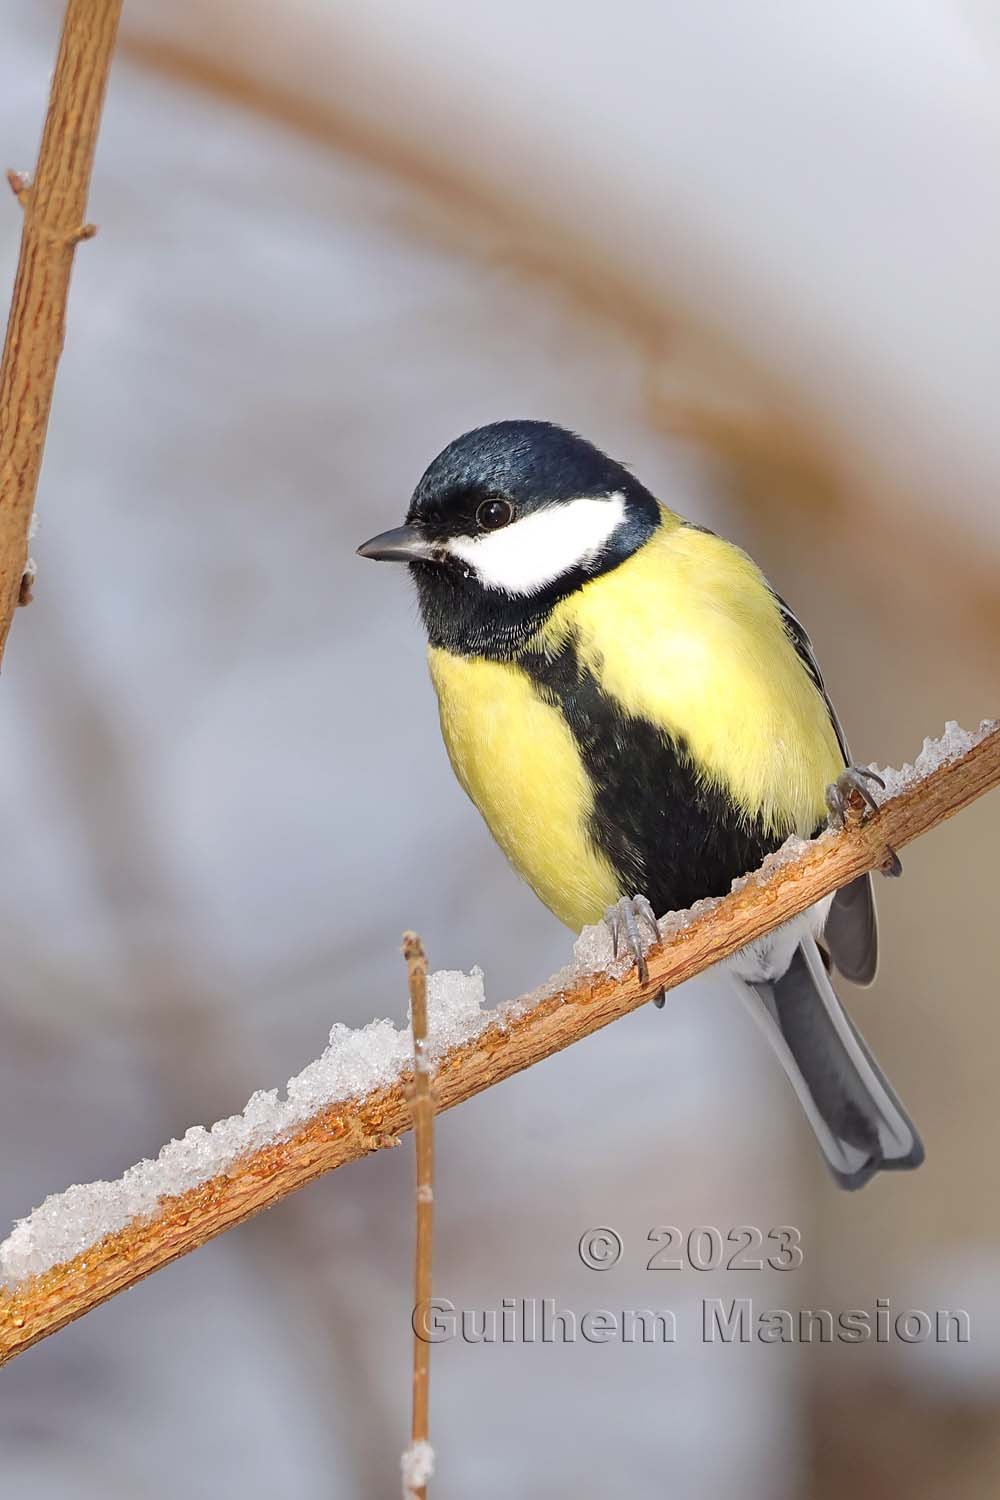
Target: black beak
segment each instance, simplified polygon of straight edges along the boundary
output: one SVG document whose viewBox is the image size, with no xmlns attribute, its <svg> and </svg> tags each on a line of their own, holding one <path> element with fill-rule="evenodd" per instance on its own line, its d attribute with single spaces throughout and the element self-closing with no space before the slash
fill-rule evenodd
<svg viewBox="0 0 1000 1500">
<path fill-rule="evenodd" d="M 432 561 L 440 557 L 440 550 L 422 535 L 417 526 L 405 525 L 384 532 L 370 539 L 357 548 L 357 554 L 370 559 L 412 562 L 417 560 Z"/>
</svg>

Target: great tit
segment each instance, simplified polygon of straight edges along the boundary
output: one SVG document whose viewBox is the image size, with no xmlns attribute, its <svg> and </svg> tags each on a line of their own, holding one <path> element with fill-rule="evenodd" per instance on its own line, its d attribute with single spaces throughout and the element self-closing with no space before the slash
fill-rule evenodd
<svg viewBox="0 0 1000 1500">
<path fill-rule="evenodd" d="M 405 523 L 362 544 L 361 556 L 408 563 L 429 641 L 429 663 L 450 763 L 508 859 L 551 911 L 575 931 L 610 914 L 644 970 L 641 923 L 729 891 L 734 878 L 755 868 L 792 833 L 809 838 L 841 810 L 849 790 L 870 794 L 862 769 L 854 768 L 806 631 L 749 557 L 729 542 L 667 509 L 623 466 L 577 435 L 545 421 L 502 421 L 459 436 L 432 462 L 415 489 Z M 728 961 L 727 970 L 760 1023 L 790 1078 L 837 1183 L 854 1190 L 879 1170 L 919 1166 L 924 1149 L 908 1116 L 832 989 L 829 968 L 858 984 L 870 983 L 876 970 L 877 930 L 871 879 L 864 876 Z"/>
</svg>

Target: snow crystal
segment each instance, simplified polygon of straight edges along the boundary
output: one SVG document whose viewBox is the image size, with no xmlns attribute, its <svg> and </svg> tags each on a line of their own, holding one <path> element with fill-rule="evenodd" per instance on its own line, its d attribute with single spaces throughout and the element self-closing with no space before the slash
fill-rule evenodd
<svg viewBox="0 0 1000 1500">
<path fill-rule="evenodd" d="M 884 790 L 873 785 L 872 791 L 879 804 L 897 796 L 939 768 L 961 758 L 1000 726 L 1000 720 L 983 720 L 976 731 L 965 731 L 956 721 L 949 721 L 945 724 L 943 736 L 935 740 L 925 739 L 922 749 L 913 764 L 905 763 L 901 769 L 882 768 L 873 763 L 869 768 L 879 774 L 885 783 Z"/>
<path fill-rule="evenodd" d="M 798 861 L 813 842 L 794 834 L 789 836 L 777 850 L 767 855 L 757 870 L 736 878 L 732 883 L 730 890 L 734 893 L 743 889 L 749 884 L 760 884 L 765 882 L 783 868 Z"/>
<path fill-rule="evenodd" d="M 612 934 L 606 922 L 584 927 L 573 943 L 572 972 L 576 975 L 599 973 L 613 973 L 620 968 L 623 973 L 633 964 L 627 952 L 620 953 L 616 960 L 614 956 Z"/>
<path fill-rule="evenodd" d="M 404 1452 L 401 1458 L 401 1468 L 403 1487 L 403 1500 L 412 1500 L 413 1493 L 426 1485 L 433 1474 L 435 1457 L 433 1448 L 426 1440 L 413 1442 Z"/>
<path fill-rule="evenodd" d="M 241 1114 L 218 1122 L 209 1129 L 197 1125 L 163 1147 L 155 1161 L 147 1159 L 130 1168 L 118 1181 L 77 1185 L 49 1198 L 28 1217 L 18 1222 L 0 1249 L 0 1279 L 12 1284 L 76 1256 L 107 1235 L 155 1212 L 161 1199 L 179 1195 L 230 1169 L 239 1159 L 265 1145 L 288 1138 L 315 1115 L 332 1106 L 392 1084 L 413 1065 L 413 1042 L 409 1028 L 397 1029 L 390 1020 L 375 1020 L 359 1030 L 336 1024 L 324 1053 L 289 1081 L 284 1099 L 277 1090 L 255 1092 Z M 428 976 L 428 1058 L 433 1064 L 455 1046 L 475 1039 L 494 1018 L 484 1007 L 483 972 L 475 968 L 470 975 L 445 970 Z"/>
</svg>

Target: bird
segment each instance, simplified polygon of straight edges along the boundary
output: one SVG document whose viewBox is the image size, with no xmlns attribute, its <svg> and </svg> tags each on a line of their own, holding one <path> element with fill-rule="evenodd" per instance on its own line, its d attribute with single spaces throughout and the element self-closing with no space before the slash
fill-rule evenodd
<svg viewBox="0 0 1000 1500">
<path fill-rule="evenodd" d="M 659 934 L 655 915 L 686 909 L 701 898 L 721 896 L 793 835 L 808 838 L 843 818 L 852 792 L 873 808 L 872 770 L 854 766 L 806 630 L 745 551 L 664 505 L 630 470 L 579 435 L 549 421 L 498 421 L 462 434 L 435 458 L 416 485 L 403 523 L 361 544 L 361 557 L 406 563 L 416 588 L 443 737 L 452 768 L 508 860 L 552 913 L 574 931 L 607 919 L 616 945 L 626 944 L 646 984 L 645 947 Z M 857 1190 L 881 1170 L 916 1168 L 925 1154 L 915 1127 L 833 988 L 832 973 L 861 986 L 875 979 L 878 939 L 872 880 L 867 873 L 726 961 L 723 967 L 776 1051 L 838 1186 Z"/>
</svg>

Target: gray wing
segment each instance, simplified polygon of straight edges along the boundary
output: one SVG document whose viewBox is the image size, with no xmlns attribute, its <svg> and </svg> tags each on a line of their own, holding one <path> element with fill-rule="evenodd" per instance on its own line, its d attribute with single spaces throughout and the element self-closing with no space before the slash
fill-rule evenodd
<svg viewBox="0 0 1000 1500">
<path fill-rule="evenodd" d="M 836 891 L 823 934 L 824 942 L 837 969 L 847 980 L 860 985 L 870 984 L 876 975 L 878 950 L 877 917 L 871 876 L 867 874 Z M 829 696 L 807 632 L 784 600 L 775 594 L 786 630 L 805 668 L 824 700 L 846 765 L 853 763 L 843 730 Z"/>
</svg>

